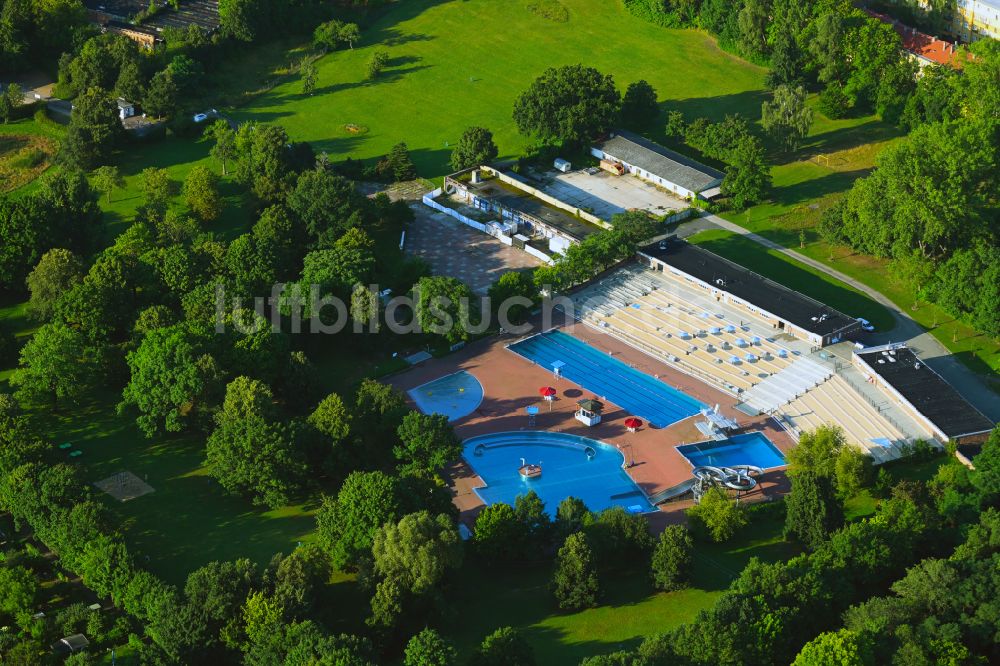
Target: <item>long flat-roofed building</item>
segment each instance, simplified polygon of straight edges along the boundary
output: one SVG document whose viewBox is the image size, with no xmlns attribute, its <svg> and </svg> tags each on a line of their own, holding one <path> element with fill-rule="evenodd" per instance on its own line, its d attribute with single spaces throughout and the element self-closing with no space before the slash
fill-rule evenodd
<svg viewBox="0 0 1000 666">
<path fill-rule="evenodd" d="M 974 447 L 987 439 L 994 425 L 992 421 L 971 404 L 952 386 L 922 361 L 903 342 L 855 351 L 853 356 L 855 364 L 865 376 L 898 402 L 909 415 L 928 428 L 940 442 L 954 441 L 960 446 Z"/>
<path fill-rule="evenodd" d="M 709 198 L 717 193 L 724 177 L 722 172 L 630 132 L 616 130 L 610 137 L 594 145 L 590 153 L 597 158 L 620 163 L 625 171 L 689 199 L 697 197 Z"/>
<path fill-rule="evenodd" d="M 668 273 L 701 287 L 717 300 L 726 302 L 746 310 L 755 317 L 767 320 L 775 329 L 809 341 L 816 346 L 824 346 L 848 339 L 860 332 L 862 327 L 859 321 L 807 296 L 757 274 L 750 270 L 695 245 L 674 238 L 643 248 L 639 253 L 653 269 Z"/>
</svg>

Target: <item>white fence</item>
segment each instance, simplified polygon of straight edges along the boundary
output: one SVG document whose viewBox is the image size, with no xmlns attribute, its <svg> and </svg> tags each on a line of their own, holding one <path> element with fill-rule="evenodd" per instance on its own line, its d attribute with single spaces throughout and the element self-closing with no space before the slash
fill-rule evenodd
<svg viewBox="0 0 1000 666">
<path fill-rule="evenodd" d="M 547 264 L 551 265 L 554 263 L 554 259 L 550 256 L 539 250 L 529 245 L 525 245 L 524 249 L 528 254 L 537 258 Z"/>
<path fill-rule="evenodd" d="M 451 208 L 439 204 L 434 199 L 442 194 L 442 188 L 439 188 L 427 193 L 422 197 L 422 201 L 425 205 L 449 216 L 465 225 L 495 237 L 507 246 L 513 245 L 513 240 L 511 236 L 505 234 L 503 228 L 497 223 L 483 224 L 472 219 Z"/>
</svg>

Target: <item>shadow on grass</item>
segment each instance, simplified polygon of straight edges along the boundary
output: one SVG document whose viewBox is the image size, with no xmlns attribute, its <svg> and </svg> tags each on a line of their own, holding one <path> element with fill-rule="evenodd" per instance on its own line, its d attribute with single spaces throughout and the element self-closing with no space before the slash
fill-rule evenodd
<svg viewBox="0 0 1000 666">
<path fill-rule="evenodd" d="M 685 121 L 689 123 L 700 117 L 705 117 L 714 122 L 722 121 L 727 115 L 738 114 L 742 116 L 752 125 L 760 121 L 762 104 L 769 96 L 766 90 L 751 90 L 738 93 L 717 96 L 667 100 L 660 103 L 661 117 L 665 118 L 666 111 L 677 110 L 683 114 Z"/>
<path fill-rule="evenodd" d="M 850 188 L 854 181 L 869 174 L 871 169 L 861 169 L 852 171 L 834 172 L 820 177 L 781 187 L 775 187 L 772 191 L 772 199 L 786 205 L 793 205 L 817 199 L 832 193 L 842 192 Z"/>
</svg>

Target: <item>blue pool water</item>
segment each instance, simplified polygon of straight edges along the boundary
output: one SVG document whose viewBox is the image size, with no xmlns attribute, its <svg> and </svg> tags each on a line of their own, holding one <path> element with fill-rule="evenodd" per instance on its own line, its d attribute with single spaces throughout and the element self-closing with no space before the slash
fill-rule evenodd
<svg viewBox="0 0 1000 666">
<path fill-rule="evenodd" d="M 725 440 L 677 446 L 677 450 L 695 467 L 702 466 L 710 466 L 723 467 L 737 465 L 752 465 L 766 469 L 785 465 L 786 461 L 782 453 L 766 436 L 759 432 L 733 436 Z"/>
<path fill-rule="evenodd" d="M 426 414 L 435 413 L 445 415 L 449 421 L 454 421 L 469 414 L 479 407 L 484 395 L 483 387 L 475 377 L 466 371 L 460 371 L 432 381 L 410 390 L 408 394 L 414 401 L 419 409 Z"/>
<path fill-rule="evenodd" d="M 574 435 L 541 431 L 501 432 L 465 440 L 463 456 L 486 485 L 475 491 L 486 504 L 503 502 L 513 506 L 517 496 L 534 490 L 545 503 L 548 514 L 554 517 L 559 503 L 568 496 L 579 498 L 594 512 L 618 505 L 634 513 L 656 510 L 623 468 L 624 456 L 615 447 L 593 440 Z M 525 462 L 542 465 L 542 476 L 532 479 L 522 478 L 518 472 L 523 457 Z"/>
<path fill-rule="evenodd" d="M 664 427 L 698 413 L 705 405 L 655 378 L 631 367 L 609 355 L 561 331 L 552 331 L 529 338 L 508 347 L 513 351 L 549 370 L 553 361 L 562 361 L 561 375 L 589 391 L 618 405 L 631 414 L 643 418 L 656 427 Z"/>
</svg>

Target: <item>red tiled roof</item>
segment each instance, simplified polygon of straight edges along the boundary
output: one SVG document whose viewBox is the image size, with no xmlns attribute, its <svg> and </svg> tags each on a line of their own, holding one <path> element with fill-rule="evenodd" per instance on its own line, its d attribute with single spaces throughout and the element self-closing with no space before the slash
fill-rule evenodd
<svg viewBox="0 0 1000 666">
<path fill-rule="evenodd" d="M 872 11 L 868 9 L 863 9 L 867 14 L 885 23 L 890 24 L 899 35 L 904 49 L 913 54 L 937 64 L 961 67 L 961 60 L 956 59 L 956 49 L 955 44 L 933 37 L 901 23 L 889 16 Z"/>
</svg>

